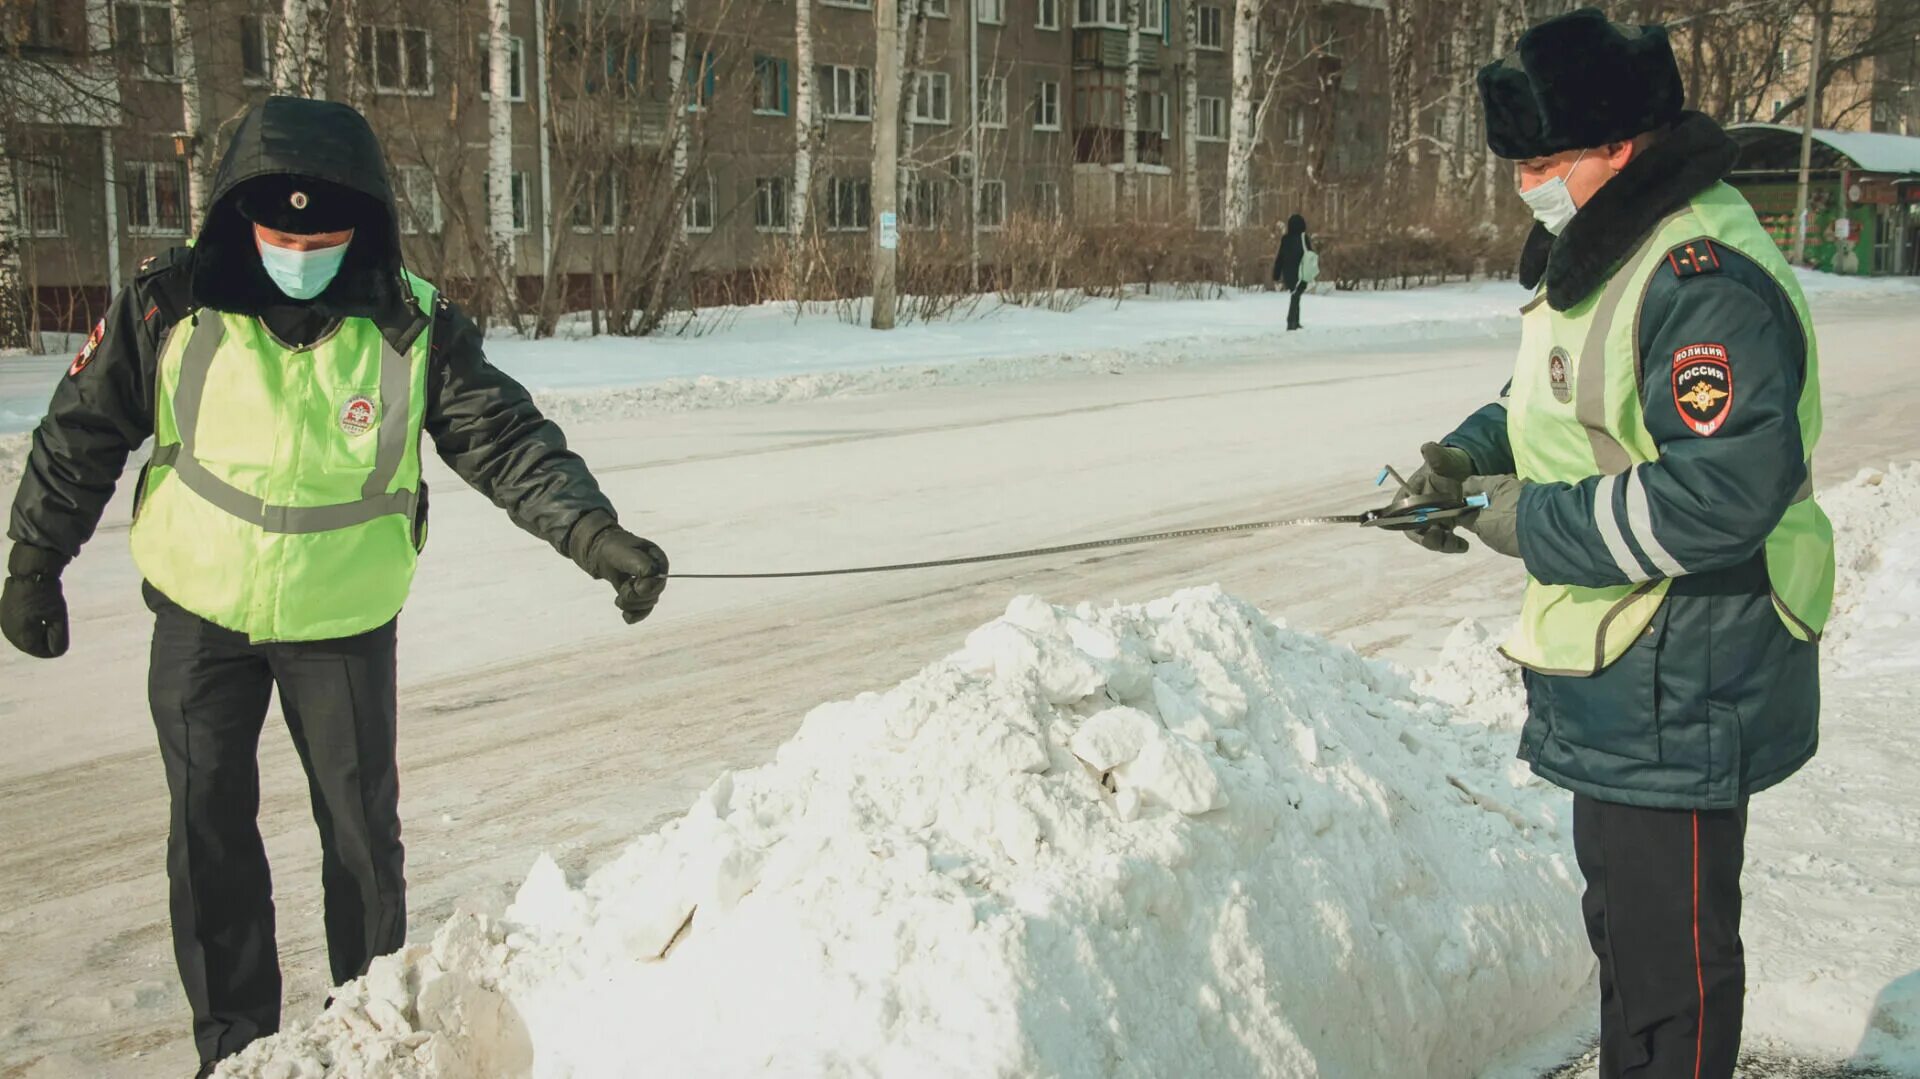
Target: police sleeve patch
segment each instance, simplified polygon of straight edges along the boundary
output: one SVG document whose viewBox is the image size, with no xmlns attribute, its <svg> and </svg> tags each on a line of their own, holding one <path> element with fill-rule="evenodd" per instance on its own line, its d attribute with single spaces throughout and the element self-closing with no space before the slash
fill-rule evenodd
<svg viewBox="0 0 1920 1079">
<path fill-rule="evenodd" d="M 77 376 L 90 364 L 104 337 L 104 319 L 101 319 L 92 329 L 83 346 L 70 365 L 68 373 L 70 377 Z"/>
<path fill-rule="evenodd" d="M 1675 350 L 1673 354 L 1672 383 L 1675 406 L 1688 428 L 1699 436 L 1711 436 L 1721 429 L 1729 415 L 1734 398 L 1730 366 L 1725 346 L 1715 343 L 1695 343 Z"/>
</svg>

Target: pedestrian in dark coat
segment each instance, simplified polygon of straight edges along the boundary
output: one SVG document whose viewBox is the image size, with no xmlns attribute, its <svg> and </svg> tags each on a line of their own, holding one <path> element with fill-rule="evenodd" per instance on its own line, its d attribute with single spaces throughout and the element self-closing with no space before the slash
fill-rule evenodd
<svg viewBox="0 0 1920 1079">
<path fill-rule="evenodd" d="M 196 243 L 148 259 L 117 297 L 56 390 L 34 438 L 7 529 L 14 544 L 0 601 L 0 632 L 21 651 L 48 660 L 67 652 L 70 628 L 59 576 L 94 533 L 131 451 L 153 438 L 155 452 L 135 483 L 133 545 L 155 621 L 149 696 L 172 802 L 167 861 L 175 954 L 204 1075 L 220 1060 L 278 1029 L 282 1005 L 271 876 L 258 828 L 258 741 L 275 690 L 308 779 L 321 840 L 325 927 L 334 984 L 365 974 L 372 959 L 400 948 L 406 933 L 404 860 L 398 812 L 395 619 L 426 537 L 427 494 L 418 463 L 423 435 L 456 474 L 589 574 L 610 584 L 627 623 L 646 617 L 664 588 L 668 562 L 658 547 L 622 528 L 589 469 L 522 386 L 485 360 L 481 330 L 455 305 L 403 269 L 393 193 L 378 140 L 362 115 L 340 103 L 272 97 L 242 118 L 223 159 Z"/>
<path fill-rule="evenodd" d="M 1308 283 L 1301 279 L 1300 268 L 1304 252 L 1310 248 L 1307 225 L 1302 215 L 1297 213 L 1290 216 L 1274 263 L 1273 280 L 1291 295 L 1286 329 L 1290 331 L 1300 329 L 1300 299 Z"/>
</svg>

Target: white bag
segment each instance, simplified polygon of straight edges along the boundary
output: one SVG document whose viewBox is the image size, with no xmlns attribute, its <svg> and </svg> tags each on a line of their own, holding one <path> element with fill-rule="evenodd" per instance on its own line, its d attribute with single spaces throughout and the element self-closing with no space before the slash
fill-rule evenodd
<svg viewBox="0 0 1920 1079">
<path fill-rule="evenodd" d="M 1303 248 L 1298 271 L 1298 280 L 1304 284 L 1310 284 L 1316 281 L 1319 275 L 1319 260 L 1316 252 L 1312 250 L 1307 240 L 1303 237 Z"/>
</svg>

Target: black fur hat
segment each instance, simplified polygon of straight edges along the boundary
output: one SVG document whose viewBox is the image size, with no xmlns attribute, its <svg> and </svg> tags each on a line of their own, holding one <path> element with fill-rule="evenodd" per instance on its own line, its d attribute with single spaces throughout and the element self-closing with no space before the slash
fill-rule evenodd
<svg viewBox="0 0 1920 1079">
<path fill-rule="evenodd" d="M 343 185 L 320 179 L 281 173 L 265 175 L 246 181 L 235 190 L 236 208 L 244 219 L 283 232 L 306 235 L 361 228 L 380 223 L 379 203 L 370 197 Z"/>
<path fill-rule="evenodd" d="M 1685 91 L 1665 28 L 1655 25 L 1633 26 L 1610 23 L 1599 9 L 1584 8 L 1533 26 L 1522 35 L 1513 54 L 1480 69 L 1477 82 L 1487 122 L 1489 149 L 1500 158 L 1519 160 L 1622 141 L 1675 122 L 1683 107 Z"/>
</svg>

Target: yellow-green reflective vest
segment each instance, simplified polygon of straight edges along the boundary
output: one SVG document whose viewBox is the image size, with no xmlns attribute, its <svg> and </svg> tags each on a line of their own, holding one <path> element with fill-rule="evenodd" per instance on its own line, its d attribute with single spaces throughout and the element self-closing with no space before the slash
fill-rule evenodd
<svg viewBox="0 0 1920 1079">
<path fill-rule="evenodd" d="M 382 626 L 397 615 L 409 592 L 424 522 L 416 521 L 421 485 L 419 446 L 425 411 L 430 325 L 400 354 L 370 319 L 347 318 L 323 340 L 298 350 L 279 343 L 257 317 L 201 310 L 176 325 L 162 346 L 155 386 L 155 450 L 137 496 L 131 542 L 136 565 L 151 584 L 184 609 L 256 641 L 322 640 L 354 635 Z M 433 311 L 434 287 L 409 275 L 408 283 L 422 311 Z"/>
<path fill-rule="evenodd" d="M 1575 484 L 1595 475 L 1605 476 L 1595 501 L 1596 524 L 1622 566 L 1638 565 L 1614 520 L 1613 484 L 1625 484 L 1629 522 L 1661 576 L 1643 582 L 1598 588 L 1528 581 L 1520 624 L 1502 649 L 1509 658 L 1542 674 L 1588 676 L 1606 668 L 1648 627 L 1674 577 L 1686 570 L 1661 547 L 1650 525 L 1647 495 L 1630 470 L 1659 456 L 1642 416 L 1637 306 L 1670 250 L 1703 238 L 1746 255 L 1777 281 L 1793 304 L 1806 344 L 1805 380 L 1797 411 L 1810 477 L 1764 544 L 1775 609 L 1795 638 L 1816 641 L 1831 608 L 1834 574 L 1831 524 L 1812 496 L 1811 459 L 1821 428 L 1817 349 L 1807 303 L 1795 277 L 1743 197 L 1729 185 L 1717 184 L 1665 219 L 1599 290 L 1566 312 L 1555 311 L 1540 293 L 1523 311 L 1522 339 L 1508 401 L 1508 431 L 1519 479 Z"/>
</svg>

